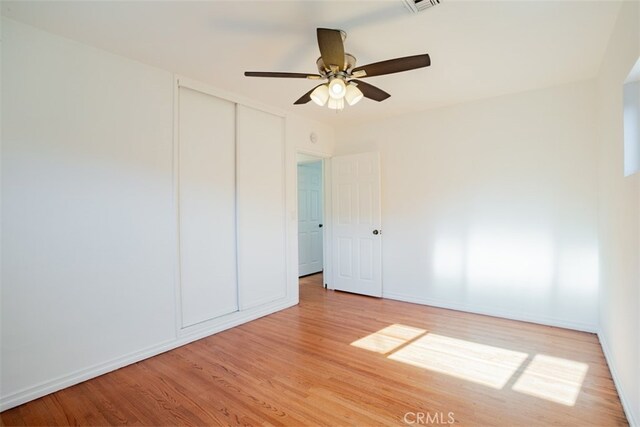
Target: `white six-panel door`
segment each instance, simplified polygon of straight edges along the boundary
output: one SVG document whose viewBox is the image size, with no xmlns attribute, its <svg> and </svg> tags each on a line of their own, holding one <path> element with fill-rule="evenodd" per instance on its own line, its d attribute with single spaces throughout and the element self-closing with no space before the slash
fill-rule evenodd
<svg viewBox="0 0 640 427">
<path fill-rule="evenodd" d="M 322 193 L 322 161 L 298 164 L 298 242 L 299 264 L 298 275 L 303 276 L 323 271 L 323 221 L 322 216 L 323 212 Z"/>
<path fill-rule="evenodd" d="M 381 210 L 380 165 L 379 153 L 364 153 L 354 155 L 333 157 L 331 162 L 332 176 L 332 205 L 333 285 L 334 289 L 379 297 L 382 295 L 381 236 Z"/>
</svg>

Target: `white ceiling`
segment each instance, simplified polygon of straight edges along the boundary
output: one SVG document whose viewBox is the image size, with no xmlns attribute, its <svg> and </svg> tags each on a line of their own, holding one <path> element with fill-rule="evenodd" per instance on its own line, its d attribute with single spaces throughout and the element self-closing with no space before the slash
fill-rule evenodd
<svg viewBox="0 0 640 427">
<path fill-rule="evenodd" d="M 373 1 L 235 1 L 62 2 L 2 1 L 2 15 L 149 64 L 157 66 L 304 116 L 336 125 L 358 123 L 425 109 L 592 78 L 597 73 L 621 3 L 617 1 L 526 1 L 442 0 L 442 4 L 415 15 L 408 12 L 401 0 Z M 368 78 L 367 82 L 378 86 L 391 94 L 391 98 L 380 103 L 365 100 L 338 113 L 312 104 L 292 106 L 295 100 L 315 85 L 314 81 L 298 79 L 245 78 L 242 71 L 273 71 L 316 72 L 315 61 L 319 55 L 315 37 L 315 27 L 339 28 L 347 32 L 346 51 L 356 55 L 359 65 L 402 56 L 430 53 L 432 67 L 397 74 Z"/>
</svg>

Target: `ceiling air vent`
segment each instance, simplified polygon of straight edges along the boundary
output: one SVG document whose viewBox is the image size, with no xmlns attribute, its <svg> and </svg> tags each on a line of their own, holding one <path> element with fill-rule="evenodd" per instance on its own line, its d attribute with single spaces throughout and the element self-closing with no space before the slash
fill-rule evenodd
<svg viewBox="0 0 640 427">
<path fill-rule="evenodd" d="M 416 13 L 427 9 L 440 4 L 440 0 L 403 0 L 406 6 L 411 12 Z"/>
</svg>

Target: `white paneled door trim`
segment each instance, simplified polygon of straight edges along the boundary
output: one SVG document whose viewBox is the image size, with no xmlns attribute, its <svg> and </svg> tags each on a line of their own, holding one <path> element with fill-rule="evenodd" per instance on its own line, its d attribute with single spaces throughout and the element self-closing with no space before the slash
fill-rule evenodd
<svg viewBox="0 0 640 427">
<path fill-rule="evenodd" d="M 333 270 L 332 245 L 332 192 L 331 169 L 331 155 L 327 153 L 303 149 L 299 149 L 295 151 L 297 153 L 316 157 L 323 162 L 323 169 L 322 173 L 323 181 L 322 185 L 323 189 L 323 221 L 324 226 L 323 239 L 323 277 L 324 285 L 329 289 L 333 289 L 333 278 L 332 274 Z M 297 187 L 297 160 L 294 156 L 294 162 L 292 166 L 296 172 L 295 182 Z M 297 235 L 295 239 L 296 244 L 295 257 L 295 265 L 298 266 L 298 260 Z M 296 213 L 297 211 L 297 192 L 295 192 L 296 196 Z M 295 219 L 297 225 L 297 214 Z"/>
</svg>

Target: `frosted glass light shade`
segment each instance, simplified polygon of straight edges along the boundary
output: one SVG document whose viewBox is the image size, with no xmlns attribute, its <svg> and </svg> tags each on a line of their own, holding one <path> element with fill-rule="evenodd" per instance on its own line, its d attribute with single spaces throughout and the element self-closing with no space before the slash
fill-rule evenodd
<svg viewBox="0 0 640 427">
<path fill-rule="evenodd" d="M 346 91 L 346 87 L 344 81 L 340 78 L 335 78 L 329 82 L 329 94 L 331 98 L 336 99 L 340 99 L 344 98 Z"/>
<path fill-rule="evenodd" d="M 328 85 L 324 84 L 317 87 L 310 95 L 311 100 L 315 103 L 320 106 L 324 106 L 329 98 L 329 90 Z"/>
<path fill-rule="evenodd" d="M 337 99 L 331 98 L 328 101 L 328 108 L 336 110 L 342 110 L 344 107 L 344 98 Z"/>
<path fill-rule="evenodd" d="M 359 102 L 363 97 L 363 93 L 361 91 L 357 86 L 353 84 L 349 84 L 346 88 L 345 94 L 345 98 L 347 102 L 350 106 L 352 106 Z"/>
</svg>

